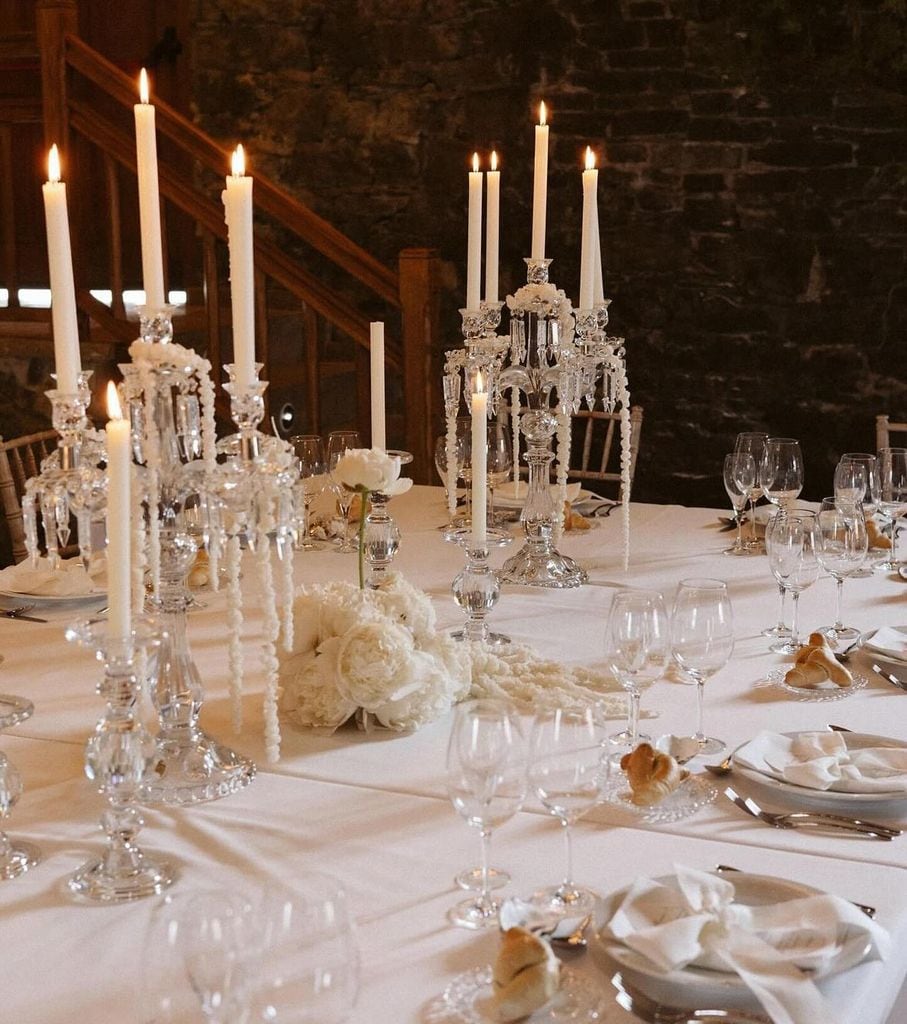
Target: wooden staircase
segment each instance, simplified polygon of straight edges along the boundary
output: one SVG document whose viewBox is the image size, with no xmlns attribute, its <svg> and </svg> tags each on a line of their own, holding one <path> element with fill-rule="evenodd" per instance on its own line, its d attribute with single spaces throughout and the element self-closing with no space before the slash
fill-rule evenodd
<svg viewBox="0 0 907 1024">
<path fill-rule="evenodd" d="M 368 323 L 373 318 L 386 321 L 389 443 L 413 452 L 412 478 L 429 481 L 433 438 L 440 416 L 437 406 L 440 352 L 437 254 L 429 249 L 404 249 L 394 269 L 386 266 L 253 167 L 255 204 L 256 347 L 274 416 L 288 403 L 299 413 L 290 433 L 317 432 L 354 425 L 368 438 Z M 9 291 L 9 306 L 0 310 L 0 348 L 38 344 L 43 352 L 49 347 L 49 310 L 21 309 L 15 296 L 22 283 L 46 286 L 46 279 L 23 281 L 22 225 L 17 223 L 17 210 L 34 208 L 35 201 L 20 203 L 19 192 L 29 186 L 39 198 L 41 178 L 14 174 L 21 136 L 33 150 L 38 129 L 46 148 L 56 141 L 64 156 L 70 204 L 83 211 L 72 227 L 81 347 L 100 363 L 120 361 L 137 333 L 136 313 L 123 304 L 123 288 L 135 286 L 135 254 L 125 250 L 126 226 L 134 233 L 135 155 L 132 106 L 137 100 L 137 83 L 77 36 L 76 0 L 36 0 L 36 32 L 0 42 L 0 63 L 40 68 L 41 97 L 0 103 L 0 285 Z M 200 130 L 177 111 L 155 98 L 160 159 L 160 184 L 167 287 L 185 290 L 188 300 L 174 315 L 175 336 L 211 359 L 216 385 L 222 382 L 222 364 L 230 361 L 230 309 L 225 225 L 220 195 L 229 164 L 229 149 Z M 101 280 L 114 297 L 109 306 L 88 293 Z M 43 216 L 30 230 L 43 232 Z"/>
</svg>

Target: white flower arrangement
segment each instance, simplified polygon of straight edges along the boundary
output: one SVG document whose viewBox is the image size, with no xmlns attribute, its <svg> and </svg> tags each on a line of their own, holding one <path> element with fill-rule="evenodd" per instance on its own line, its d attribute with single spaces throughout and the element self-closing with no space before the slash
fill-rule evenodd
<svg viewBox="0 0 907 1024">
<path fill-rule="evenodd" d="M 406 493 L 412 486 L 412 479 L 400 478 L 401 462 L 399 457 L 390 455 L 380 449 L 373 448 L 372 449 L 348 449 L 339 459 L 333 473 L 334 478 L 351 490 L 377 491 L 390 497 Z"/>
<path fill-rule="evenodd" d="M 292 653 L 280 655 L 281 709 L 300 726 L 335 730 L 352 718 L 373 717 L 381 726 L 394 731 L 412 731 L 444 715 L 455 703 L 473 695 L 509 698 L 528 712 L 542 707 L 575 706 L 601 701 L 608 716 L 619 717 L 625 713 L 626 697 L 612 678 L 598 671 L 540 659 L 530 648 L 513 644 L 506 652 L 493 651 L 482 644 L 456 641 L 436 629 L 435 611 L 428 597 L 395 573 L 378 590 L 362 590 L 341 581 L 301 589 L 294 603 L 295 630 Z"/>
</svg>

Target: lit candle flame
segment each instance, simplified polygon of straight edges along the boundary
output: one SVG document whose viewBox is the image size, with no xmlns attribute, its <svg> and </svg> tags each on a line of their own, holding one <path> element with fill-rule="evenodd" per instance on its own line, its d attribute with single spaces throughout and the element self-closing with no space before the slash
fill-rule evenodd
<svg viewBox="0 0 907 1024">
<path fill-rule="evenodd" d="M 485 381 L 481 370 L 478 370 L 476 374 L 475 383 L 476 393 L 481 394 L 485 392 Z"/>
<path fill-rule="evenodd" d="M 232 155 L 231 164 L 232 174 L 235 176 L 243 176 L 245 173 L 245 161 L 244 150 L 242 144 L 238 144 Z"/>
<path fill-rule="evenodd" d="M 109 381 L 107 389 L 107 409 L 109 418 L 113 420 L 122 420 L 123 416 L 118 393 L 117 388 L 113 381 Z"/>
<path fill-rule="evenodd" d="M 139 86 L 139 91 L 140 101 L 143 105 L 149 103 L 149 85 L 147 73 L 145 68 L 142 68 L 140 73 Z"/>
<path fill-rule="evenodd" d="M 540 126 L 544 126 L 547 122 L 546 121 L 547 112 L 545 103 L 542 101 L 539 108 L 539 122 Z"/>
<path fill-rule="evenodd" d="M 57 144 L 53 144 L 50 150 L 48 158 L 48 180 L 52 183 L 58 183 L 61 177 L 60 160 Z"/>
<path fill-rule="evenodd" d="M 596 157 L 590 146 L 586 146 L 585 165 L 586 170 L 591 170 L 596 168 Z"/>
<path fill-rule="evenodd" d="M 474 152 L 472 159 L 472 168 L 474 173 L 477 173 L 479 170 L 479 157 L 477 152 Z"/>
<path fill-rule="evenodd" d="M 491 170 L 496 172 L 497 168 L 498 160 L 496 151 L 492 151 L 490 160 Z"/>
</svg>

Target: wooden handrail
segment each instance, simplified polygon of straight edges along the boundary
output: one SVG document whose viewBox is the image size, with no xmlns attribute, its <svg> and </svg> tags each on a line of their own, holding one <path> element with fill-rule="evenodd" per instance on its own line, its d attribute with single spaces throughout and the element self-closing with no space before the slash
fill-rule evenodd
<svg viewBox="0 0 907 1024">
<path fill-rule="evenodd" d="M 346 236 L 267 178 L 255 178 L 255 204 L 288 228 L 319 252 L 372 290 L 384 300 L 399 308 L 399 283 L 396 274 Z M 166 103 L 155 97 L 156 120 L 159 131 L 172 140 L 190 156 L 215 173 L 223 175 L 229 165 L 229 153 L 217 144 Z M 74 35 L 66 36 L 66 60 L 70 66 L 129 109 L 136 101 L 136 84 L 123 72 Z"/>
</svg>

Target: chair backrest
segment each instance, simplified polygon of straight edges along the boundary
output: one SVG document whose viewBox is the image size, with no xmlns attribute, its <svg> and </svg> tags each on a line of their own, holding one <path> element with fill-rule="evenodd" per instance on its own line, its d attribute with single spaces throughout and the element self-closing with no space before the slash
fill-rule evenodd
<svg viewBox="0 0 907 1024">
<path fill-rule="evenodd" d="M 892 447 L 890 435 L 893 433 L 898 434 L 902 433 L 906 436 L 901 440 L 901 445 L 907 445 L 907 422 L 891 422 L 889 415 L 878 415 L 876 418 L 876 447 L 877 451 L 887 447 Z"/>
<path fill-rule="evenodd" d="M 621 481 L 620 466 L 620 412 L 609 413 L 598 410 L 581 410 L 573 415 L 574 433 L 569 478 L 574 480 L 595 482 L 616 483 L 619 498 Z M 639 450 L 644 408 L 633 405 L 630 410 L 630 478 L 631 490 Z M 619 444 L 613 445 L 616 437 Z"/>
<path fill-rule="evenodd" d="M 0 440 L 0 506 L 8 530 L 13 562 L 18 563 L 27 556 L 23 523 L 21 500 L 25 491 L 26 480 L 38 474 L 42 462 L 56 446 L 58 435 L 53 429 L 6 441 Z"/>
</svg>

